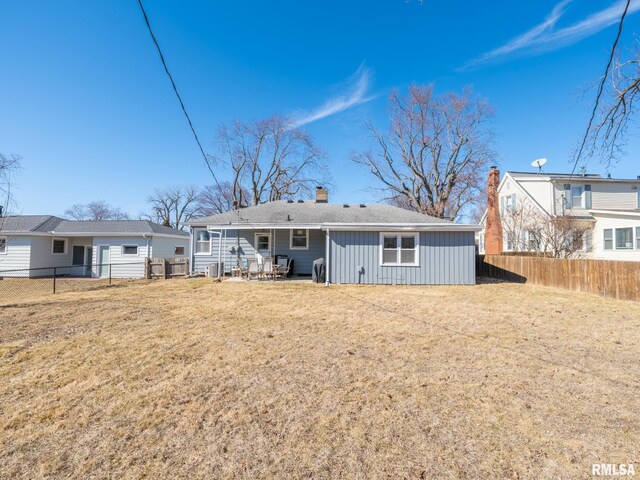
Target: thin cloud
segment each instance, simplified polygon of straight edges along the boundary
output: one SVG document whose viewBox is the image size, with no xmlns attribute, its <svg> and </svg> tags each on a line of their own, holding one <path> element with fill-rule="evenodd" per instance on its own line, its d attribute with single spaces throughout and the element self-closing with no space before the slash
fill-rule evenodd
<svg viewBox="0 0 640 480">
<path fill-rule="evenodd" d="M 297 115 L 293 122 L 293 127 L 299 127 L 341 112 L 350 108 L 367 102 L 375 98 L 367 95 L 369 90 L 371 78 L 371 70 L 361 64 L 354 74 L 349 77 L 346 82 L 346 93 L 331 98 L 318 108 L 308 112 Z"/>
<path fill-rule="evenodd" d="M 623 11 L 626 2 L 621 0 L 608 7 L 593 14 L 582 20 L 567 27 L 555 29 L 556 25 L 565 12 L 567 6 L 574 0 L 563 0 L 557 4 L 543 22 L 521 35 L 513 39 L 500 47 L 483 54 L 464 65 L 461 70 L 473 68 L 483 64 L 495 62 L 509 56 L 520 54 L 530 54 L 553 50 L 573 44 L 606 28 L 618 22 Z M 627 14 L 632 13 L 640 9 L 640 0 L 632 0 Z"/>
</svg>

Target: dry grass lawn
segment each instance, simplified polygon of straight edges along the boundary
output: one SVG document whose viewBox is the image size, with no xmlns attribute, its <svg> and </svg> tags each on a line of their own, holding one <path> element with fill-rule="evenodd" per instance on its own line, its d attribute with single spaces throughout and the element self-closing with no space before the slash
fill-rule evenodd
<svg viewBox="0 0 640 480">
<path fill-rule="evenodd" d="M 640 304 L 526 285 L 489 284 L 472 287 L 372 287 L 258 283 L 243 284 L 192 279 L 60 294 L 0 308 L 0 478 L 349 478 L 590 478 L 592 463 L 640 463 Z"/>
</svg>

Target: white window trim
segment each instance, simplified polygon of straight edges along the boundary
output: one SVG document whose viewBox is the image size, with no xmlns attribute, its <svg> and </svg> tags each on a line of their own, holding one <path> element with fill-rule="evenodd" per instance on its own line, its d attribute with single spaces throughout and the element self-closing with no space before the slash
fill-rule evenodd
<svg viewBox="0 0 640 480">
<path fill-rule="evenodd" d="M 211 256 L 212 246 L 212 235 L 209 231 L 209 251 L 207 252 L 198 252 L 198 248 L 197 247 L 198 243 L 204 243 L 204 241 L 200 242 L 198 240 L 198 232 L 203 231 L 207 232 L 207 229 L 197 229 L 196 231 L 195 229 L 194 240 L 194 246 L 193 244 L 194 251 L 194 255 L 201 256 Z"/>
<path fill-rule="evenodd" d="M 8 241 L 8 237 L 4 236 L 0 236 L 0 240 L 4 239 L 4 246 L 5 244 L 4 250 L 0 251 L 0 255 L 6 255 L 7 253 Z"/>
<path fill-rule="evenodd" d="M 584 207 L 584 191 L 585 193 L 584 185 L 571 185 L 570 189 L 571 201 L 571 208 L 583 209 Z M 580 200 L 580 204 L 576 206 L 574 202 L 574 198 L 578 198 L 579 196 Z M 574 189 L 579 189 L 580 191 L 580 195 L 576 196 L 574 196 Z"/>
<path fill-rule="evenodd" d="M 290 244 L 289 246 L 290 250 L 308 250 L 309 248 L 309 229 L 304 229 L 305 231 L 306 245 L 305 247 L 293 246 L 293 234 L 294 230 L 303 230 L 301 229 L 290 229 Z"/>
<path fill-rule="evenodd" d="M 177 248 L 182 248 L 183 250 L 182 256 L 183 255 L 185 255 L 186 249 L 186 247 L 182 245 L 174 245 L 174 255 L 178 255 L 178 253 L 176 251 Z"/>
<path fill-rule="evenodd" d="M 379 265 L 383 267 L 420 267 L 419 246 L 419 242 L 420 236 L 419 232 L 380 232 L 379 237 Z M 397 252 L 401 252 L 401 237 L 414 236 L 414 255 L 415 263 L 383 263 L 384 241 L 384 236 L 396 236 L 398 243 Z"/>
<path fill-rule="evenodd" d="M 640 227 L 628 226 L 630 227 L 613 227 L 607 228 L 602 230 L 602 236 L 603 240 L 602 249 L 604 251 L 616 251 L 625 252 L 639 250 L 637 242 L 639 235 Z M 632 229 L 632 248 L 619 248 L 617 245 L 617 230 L 621 230 L 624 229 Z M 605 244 L 604 232 L 607 230 L 611 230 L 612 234 L 611 243 L 612 241 L 612 248 L 605 248 Z"/>
<path fill-rule="evenodd" d="M 270 232 L 257 233 L 257 231 L 254 235 L 254 248 L 256 253 L 261 252 L 258 248 L 258 237 L 261 236 L 267 236 L 269 239 L 268 248 L 265 250 L 268 251 L 270 255 L 272 251 L 272 237 Z"/>
<path fill-rule="evenodd" d="M 633 227 L 616 227 L 618 228 L 614 228 L 614 232 L 613 239 L 614 249 L 620 251 L 630 251 L 635 249 L 635 238 L 634 234 L 635 232 Z M 630 228 L 631 232 L 632 246 L 628 248 L 627 247 L 619 248 L 617 244 L 617 231 L 620 230 L 629 230 Z"/>
<path fill-rule="evenodd" d="M 124 256 L 132 257 L 135 256 L 139 256 L 139 246 L 137 245 L 131 244 L 125 245 L 127 244 L 123 244 L 121 247 L 121 255 Z M 136 248 L 136 252 L 135 254 L 131 253 L 125 253 L 125 247 L 132 247 Z"/>
<path fill-rule="evenodd" d="M 54 255 L 67 255 L 68 249 L 68 239 L 64 238 L 54 238 L 52 239 L 51 248 L 51 254 Z M 62 253 L 58 253 L 54 252 L 54 243 L 57 241 L 63 241 L 64 243 L 64 248 Z"/>
</svg>

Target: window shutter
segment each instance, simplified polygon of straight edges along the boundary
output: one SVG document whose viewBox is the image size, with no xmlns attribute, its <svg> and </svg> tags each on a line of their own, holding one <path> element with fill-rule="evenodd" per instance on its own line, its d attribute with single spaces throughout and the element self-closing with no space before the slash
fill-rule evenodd
<svg viewBox="0 0 640 480">
<path fill-rule="evenodd" d="M 585 185 L 584 187 L 584 191 L 585 209 L 591 209 L 592 207 L 591 194 L 591 185 Z"/>
<path fill-rule="evenodd" d="M 564 206 L 567 210 L 572 208 L 571 195 L 571 185 L 569 184 L 564 184 Z"/>
<path fill-rule="evenodd" d="M 500 211 L 501 215 L 504 215 L 505 197 L 500 196 Z"/>
</svg>

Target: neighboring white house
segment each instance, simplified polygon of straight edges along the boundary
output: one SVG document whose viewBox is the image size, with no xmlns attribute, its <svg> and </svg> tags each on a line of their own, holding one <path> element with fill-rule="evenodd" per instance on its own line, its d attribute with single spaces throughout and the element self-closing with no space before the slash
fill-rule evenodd
<svg viewBox="0 0 640 480">
<path fill-rule="evenodd" d="M 497 190 L 501 219 L 508 220 L 509 214 L 519 209 L 526 208 L 550 220 L 555 217 L 566 216 L 581 222 L 587 227 L 580 256 L 590 258 L 640 261 L 640 178 L 632 179 L 614 179 L 592 174 L 555 174 L 519 172 L 506 172 L 500 182 Z M 505 252 L 530 250 L 527 232 L 523 230 L 520 238 L 514 238 L 505 231 L 503 247 Z M 485 233 L 483 229 L 478 236 L 478 245 L 480 253 L 484 253 L 484 241 Z M 484 227 L 486 213 L 480 222 Z"/>
<path fill-rule="evenodd" d="M 144 276 L 144 257 L 189 257 L 189 235 L 185 232 L 143 220 L 105 221 L 72 221 L 49 215 L 0 216 L 0 276 L 21 276 L 30 277 L 51 275 L 53 266 L 57 268 L 57 273 L 91 277 L 111 276 L 118 278 L 139 278 Z"/>
</svg>

